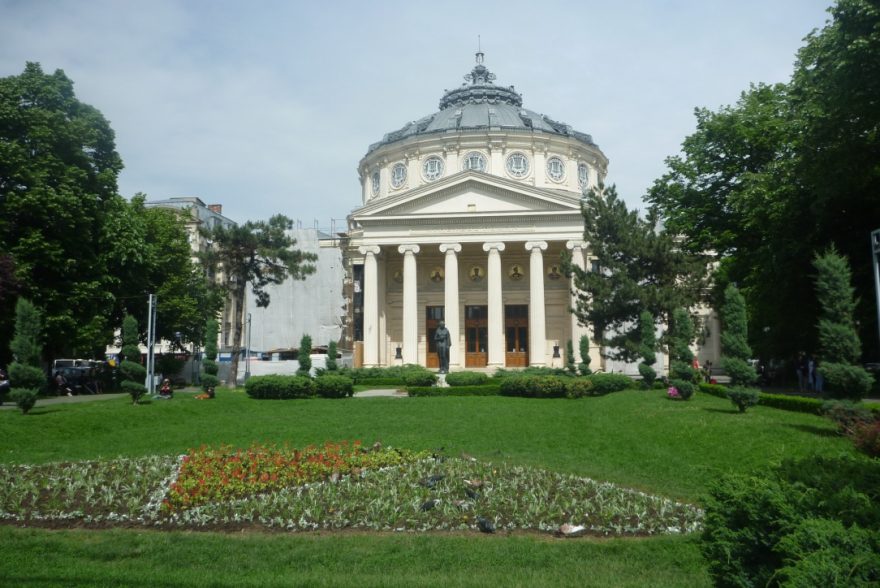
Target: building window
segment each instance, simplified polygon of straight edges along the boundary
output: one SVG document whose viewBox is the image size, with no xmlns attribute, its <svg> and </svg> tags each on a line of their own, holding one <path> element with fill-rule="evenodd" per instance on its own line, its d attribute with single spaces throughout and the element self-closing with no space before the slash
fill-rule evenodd
<svg viewBox="0 0 880 588">
<path fill-rule="evenodd" d="M 395 188 L 399 188 L 404 185 L 407 177 L 407 171 L 406 166 L 402 163 L 398 163 L 393 166 L 391 176 L 391 185 Z"/>
<path fill-rule="evenodd" d="M 548 159 L 546 165 L 547 169 L 547 173 L 550 179 L 555 182 L 559 182 L 563 180 L 565 176 L 565 165 L 561 158 L 554 156 Z"/>
<path fill-rule="evenodd" d="M 485 171 L 486 167 L 486 159 L 480 152 L 470 152 L 465 158 L 464 163 L 464 167 L 466 170 Z"/>
<path fill-rule="evenodd" d="M 441 177 L 443 173 L 443 161 L 439 157 L 433 156 L 425 160 L 423 164 L 423 172 L 424 176 L 427 181 L 433 181 Z"/>
<path fill-rule="evenodd" d="M 529 172 L 529 165 L 528 158 L 523 153 L 515 152 L 508 156 L 506 164 L 507 170 L 512 177 L 519 178 L 525 177 Z"/>
</svg>

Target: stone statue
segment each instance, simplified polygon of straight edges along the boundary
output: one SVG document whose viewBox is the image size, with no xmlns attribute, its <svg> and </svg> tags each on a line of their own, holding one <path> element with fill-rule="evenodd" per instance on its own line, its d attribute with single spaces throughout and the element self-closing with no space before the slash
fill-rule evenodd
<svg viewBox="0 0 880 588">
<path fill-rule="evenodd" d="M 448 373 L 451 341 L 450 334 L 443 321 L 440 321 L 434 335 L 434 340 L 435 342 L 440 365 L 439 372 L 443 374 Z"/>
</svg>

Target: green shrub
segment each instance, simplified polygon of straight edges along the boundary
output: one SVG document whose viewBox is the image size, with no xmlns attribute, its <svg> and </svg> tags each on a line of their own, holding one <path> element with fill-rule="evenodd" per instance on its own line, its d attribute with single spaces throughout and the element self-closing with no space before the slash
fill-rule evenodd
<svg viewBox="0 0 880 588">
<path fill-rule="evenodd" d="M 299 365 L 297 372 L 298 375 L 303 376 L 309 376 L 312 368 L 311 356 L 312 346 L 312 340 L 310 336 L 306 334 L 304 334 L 301 339 L 300 346 L 297 357 Z"/>
<path fill-rule="evenodd" d="M 13 388 L 36 390 L 39 392 L 45 390 L 47 385 L 47 376 L 41 368 L 16 362 L 9 364 L 9 376 L 10 386 Z"/>
<path fill-rule="evenodd" d="M 438 377 L 436 374 L 429 372 L 421 372 L 413 371 L 404 375 L 404 384 L 407 386 L 429 386 L 434 385 L 437 381 Z"/>
<path fill-rule="evenodd" d="M 592 383 L 593 395 L 603 395 L 611 393 L 635 388 L 636 386 L 633 380 L 628 376 L 622 374 L 606 373 L 598 373 L 587 376 L 587 379 Z"/>
<path fill-rule="evenodd" d="M 137 383 L 145 382 L 147 373 L 145 367 L 138 363 L 129 360 L 125 360 L 120 363 L 119 369 L 125 379 Z"/>
<path fill-rule="evenodd" d="M 823 402 L 819 399 L 789 395 L 760 393 L 758 405 L 772 407 L 795 412 L 800 412 L 820 415 Z"/>
<path fill-rule="evenodd" d="M 245 391 L 251 398 L 260 399 L 283 399 L 309 398 L 315 396 L 315 384 L 313 380 L 305 376 L 267 375 L 263 376 L 253 376 L 245 383 Z"/>
<path fill-rule="evenodd" d="M 540 367 L 528 367 L 521 370 L 509 370 L 502 368 L 497 368 L 492 378 L 499 379 L 524 376 L 545 376 L 572 377 L 564 368 Z"/>
<path fill-rule="evenodd" d="M 38 393 L 38 389 L 16 388 L 12 388 L 10 392 L 10 398 L 22 412 L 22 414 L 27 414 L 36 404 Z"/>
<path fill-rule="evenodd" d="M 847 436 L 851 436 L 855 434 L 856 429 L 863 425 L 871 423 L 876 419 L 873 412 L 861 404 L 857 404 L 849 401 L 839 401 L 831 400 L 823 403 L 821 407 L 821 413 L 836 423 L 841 434 Z"/>
<path fill-rule="evenodd" d="M 864 423 L 857 425 L 853 434 L 853 441 L 857 449 L 870 456 L 875 458 L 880 457 L 880 420 L 868 423 Z"/>
<path fill-rule="evenodd" d="M 589 338 L 586 334 L 582 334 L 579 340 L 579 352 L 581 357 L 581 361 L 578 365 L 578 368 L 580 375 L 585 376 L 591 375 L 592 371 L 589 366 L 591 362 L 591 358 L 589 354 Z"/>
<path fill-rule="evenodd" d="M 208 373 L 204 373 L 201 378 L 201 386 L 202 390 L 207 391 L 208 388 L 217 388 L 221 383 L 220 379 L 215 375 Z"/>
<path fill-rule="evenodd" d="M 723 385 L 716 384 L 700 383 L 697 388 L 702 392 L 720 398 L 727 399 L 727 387 Z"/>
<path fill-rule="evenodd" d="M 479 386 L 484 385 L 488 382 L 489 378 L 487 374 L 479 372 L 460 371 L 462 372 L 454 372 L 447 374 L 445 380 L 448 385 L 453 387 L 466 386 Z"/>
<path fill-rule="evenodd" d="M 880 534 L 853 525 L 847 528 L 836 520 L 812 518 L 801 521 L 794 531 L 781 539 L 778 547 L 785 565 L 778 571 L 782 585 L 807 587 L 822 586 L 877 586 L 880 580 Z"/>
<path fill-rule="evenodd" d="M 325 370 L 328 372 L 334 372 L 338 370 L 337 358 L 338 352 L 337 345 L 336 341 L 331 341 L 328 346 L 326 359 L 325 364 Z"/>
<path fill-rule="evenodd" d="M 143 384 L 130 380 L 125 380 L 121 382 L 120 386 L 123 391 L 129 394 L 134 404 L 137 404 L 142 397 L 146 394 L 147 390 Z"/>
<path fill-rule="evenodd" d="M 740 413 L 745 413 L 749 407 L 756 405 L 759 400 L 759 390 L 751 388 L 737 386 L 730 388 L 727 392 L 727 396 L 730 400 L 737 408 Z"/>
<path fill-rule="evenodd" d="M 880 525 L 880 461 L 846 456 L 831 458 L 814 456 L 800 460 L 786 460 L 773 469 L 759 471 L 752 475 L 726 475 L 714 483 L 706 500 L 702 549 L 715 583 L 722 586 L 756 586 L 775 585 L 780 581 L 779 574 L 790 574 L 793 579 L 802 560 L 812 559 L 817 564 L 847 559 L 852 537 L 841 540 L 840 529 L 877 529 Z M 813 523 L 804 523 L 810 519 L 827 519 L 841 523 L 821 530 Z M 829 536 L 838 536 L 834 541 L 843 551 L 835 555 L 825 552 Z M 867 564 L 864 569 L 851 568 L 856 578 L 871 566 Z M 863 542 L 867 539 L 856 530 L 853 536 Z M 878 541 L 875 537 L 868 542 L 876 547 Z M 851 585 L 845 581 L 837 585 Z M 782 567 L 793 568 L 782 572 Z"/>
<path fill-rule="evenodd" d="M 835 398 L 846 398 L 854 400 L 859 400 L 865 397 L 873 385 L 873 378 L 865 369 L 860 366 L 841 363 L 833 363 L 827 362 L 820 365 L 819 370 L 825 380 L 825 386 L 828 393 Z"/>
<path fill-rule="evenodd" d="M 211 359 L 204 359 L 202 362 L 202 368 L 205 374 L 210 375 L 216 376 L 219 370 L 219 366 L 217 362 Z"/>
<path fill-rule="evenodd" d="M 356 385 L 403 385 L 405 382 L 405 375 L 413 373 L 432 373 L 426 368 L 422 366 L 414 364 L 406 364 L 401 366 L 358 368 L 343 368 L 337 371 L 340 375 L 344 375 L 351 378 Z"/>
<path fill-rule="evenodd" d="M 689 400 L 693 395 L 695 391 L 695 387 L 692 381 L 680 379 L 673 379 L 669 381 L 670 386 L 675 388 L 678 393 L 678 398 L 682 400 Z"/>
<path fill-rule="evenodd" d="M 638 370 L 642 378 L 643 382 L 643 386 L 647 388 L 652 388 L 657 375 L 655 370 L 644 362 L 638 363 Z"/>
<path fill-rule="evenodd" d="M 475 396 L 495 396 L 500 394 L 500 386 L 497 384 L 486 384 L 488 385 L 470 386 L 442 387 L 433 386 L 425 387 L 407 387 L 407 392 L 410 397 L 437 397 L 448 396 L 452 397 Z"/>
<path fill-rule="evenodd" d="M 729 377 L 732 385 L 752 385 L 757 379 L 757 375 L 754 367 L 744 360 L 736 357 L 721 357 L 720 366 Z"/>
<path fill-rule="evenodd" d="M 584 377 L 585 378 L 574 378 L 565 382 L 566 392 L 566 396 L 571 399 L 581 398 L 594 395 L 595 391 L 592 379 Z"/>
<path fill-rule="evenodd" d="M 353 381 L 349 377 L 338 375 L 326 374 L 315 379 L 315 390 L 318 395 L 325 398 L 341 398 L 353 396 Z"/>
<path fill-rule="evenodd" d="M 523 375 L 516 377 L 504 377 L 501 382 L 500 391 L 500 395 L 511 396 L 516 396 L 538 398 L 560 398 L 566 396 L 566 379 L 557 376 L 547 375 Z"/>
</svg>

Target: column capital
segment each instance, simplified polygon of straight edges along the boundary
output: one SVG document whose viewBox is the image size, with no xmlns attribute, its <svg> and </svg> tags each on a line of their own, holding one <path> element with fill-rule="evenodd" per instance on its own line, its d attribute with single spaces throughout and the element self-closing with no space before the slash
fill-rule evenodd
<svg viewBox="0 0 880 588">
<path fill-rule="evenodd" d="M 410 252 L 417 255 L 420 251 L 420 246 L 417 244 L 403 244 L 398 247 L 398 252 L 403 254 Z"/>
<path fill-rule="evenodd" d="M 587 248 L 587 243 L 584 241 L 577 241 L 571 240 L 566 242 L 566 249 L 573 250 L 577 248 L 582 249 L 582 250 Z"/>
<path fill-rule="evenodd" d="M 460 243 L 444 243 L 439 246 L 439 250 L 443 253 L 447 253 L 451 251 L 455 253 L 461 253 L 462 247 Z"/>
<path fill-rule="evenodd" d="M 370 253 L 377 255 L 380 253 L 380 247 L 376 245 L 372 245 L 368 246 L 362 246 L 358 247 L 358 251 L 363 255 Z"/>
<path fill-rule="evenodd" d="M 525 243 L 525 250 L 530 251 L 537 249 L 542 251 L 547 249 L 548 245 L 546 241 L 530 241 Z"/>
<path fill-rule="evenodd" d="M 501 242 L 488 242 L 484 243 L 482 247 L 484 251 L 488 252 L 493 249 L 501 252 L 505 250 L 505 243 Z"/>
</svg>

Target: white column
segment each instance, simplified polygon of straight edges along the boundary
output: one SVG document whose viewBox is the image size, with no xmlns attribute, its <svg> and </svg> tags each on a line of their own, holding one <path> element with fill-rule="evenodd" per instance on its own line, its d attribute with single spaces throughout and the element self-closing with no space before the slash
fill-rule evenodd
<svg viewBox="0 0 880 588">
<path fill-rule="evenodd" d="M 547 250 L 548 244 L 544 241 L 531 241 L 525 243 L 525 249 L 530 252 L 530 292 L 529 315 L 529 366 L 544 366 L 546 362 L 546 331 L 545 310 L 544 275 L 542 251 Z"/>
<path fill-rule="evenodd" d="M 457 255 L 462 249 L 460 244 L 456 243 L 440 244 L 439 250 L 445 254 L 445 265 L 444 320 L 449 331 L 451 344 L 449 363 L 450 370 L 462 366 L 463 350 L 459 340 L 460 333 L 459 324 L 459 286 L 458 279 L 459 275 Z"/>
<path fill-rule="evenodd" d="M 412 244 L 410 245 L 400 245 L 397 250 L 404 255 L 403 272 L 403 328 L 402 357 L 405 364 L 418 364 L 418 310 L 417 267 L 415 255 L 421 250 L 418 245 Z"/>
<path fill-rule="evenodd" d="M 364 366 L 369 367 L 378 366 L 379 355 L 378 324 L 378 282 L 376 256 L 380 251 L 380 246 L 359 246 L 359 252 L 365 256 L 364 265 L 363 329 L 364 347 Z"/>
<path fill-rule="evenodd" d="M 502 275 L 500 254 L 505 248 L 505 244 L 501 242 L 484 243 L 483 250 L 488 252 L 487 273 L 487 293 L 488 315 L 487 319 L 488 341 L 488 356 L 487 361 L 488 367 L 503 367 L 505 363 L 504 318 L 503 313 L 502 284 Z"/>
</svg>

